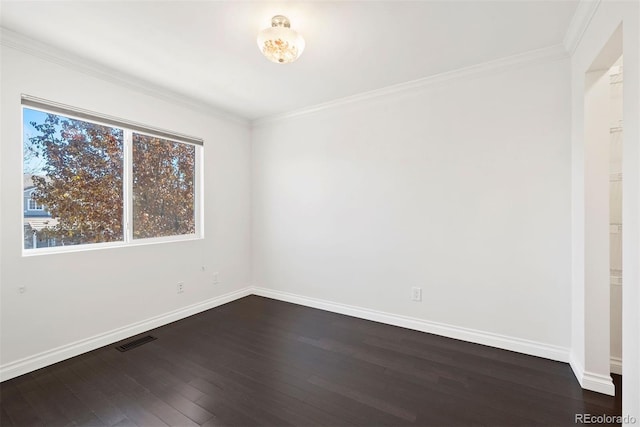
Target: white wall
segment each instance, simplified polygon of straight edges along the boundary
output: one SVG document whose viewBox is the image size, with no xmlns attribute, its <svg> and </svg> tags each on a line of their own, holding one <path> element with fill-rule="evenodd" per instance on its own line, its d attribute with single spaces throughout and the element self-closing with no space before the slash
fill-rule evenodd
<svg viewBox="0 0 640 427">
<path fill-rule="evenodd" d="M 250 204 L 250 134 L 248 124 L 215 117 L 208 113 L 167 101 L 79 71 L 74 68 L 48 61 L 3 45 L 2 49 L 1 188 L 1 316 L 1 341 L 0 362 L 4 379 L 73 354 L 77 350 L 86 351 L 89 347 L 106 344 L 105 340 L 126 336 L 144 330 L 144 325 L 86 343 L 87 339 L 235 291 L 249 286 Z M 22 238 L 21 93 L 27 94 L 161 128 L 204 138 L 205 239 L 201 240 L 25 257 L 21 256 Z M 211 273 L 219 271 L 220 285 L 211 285 Z M 171 320 L 185 314 L 175 313 L 148 325 Z M 185 281 L 186 291 L 176 294 L 177 281 Z M 18 286 L 26 286 L 27 292 L 19 295 Z M 83 345 L 73 346 L 78 340 L 85 340 Z M 205 308 L 203 304 L 189 311 Z"/>
<path fill-rule="evenodd" d="M 592 290 L 586 287 L 585 274 L 585 241 L 585 154 L 585 74 L 621 23 L 625 78 L 623 90 L 624 127 L 623 144 L 623 211 L 622 215 L 623 231 L 623 362 L 623 414 L 640 419 L 640 361 L 640 222 L 640 150 L 638 146 L 640 139 L 640 8 L 637 1 L 601 1 L 573 54 L 571 67 L 572 97 L 572 245 L 573 249 L 572 280 L 572 366 L 582 384 L 589 379 L 589 371 L 582 372 L 592 356 L 590 348 L 595 349 L 596 357 L 600 358 L 598 346 L 609 347 L 608 336 L 605 340 L 585 329 L 587 318 L 591 324 L 599 322 L 608 323 L 601 305 L 609 302 L 588 297 Z"/>
<path fill-rule="evenodd" d="M 570 341 L 570 124 L 569 61 L 552 59 L 458 79 L 362 101 L 340 104 L 322 111 L 257 124 L 252 131 L 252 271 L 254 285 L 282 292 L 473 330 L 486 337 L 495 336 L 525 342 L 524 351 L 566 360 Z M 411 286 L 423 287 L 423 302 L 410 301 Z M 539 353 L 536 348 L 560 350 Z"/>
</svg>

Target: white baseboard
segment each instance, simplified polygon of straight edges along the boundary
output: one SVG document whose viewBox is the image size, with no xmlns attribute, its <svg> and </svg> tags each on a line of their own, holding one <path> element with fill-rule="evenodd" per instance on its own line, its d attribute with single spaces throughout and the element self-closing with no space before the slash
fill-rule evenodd
<svg viewBox="0 0 640 427">
<path fill-rule="evenodd" d="M 612 379 L 610 375 L 603 375 L 587 372 L 585 372 L 583 377 L 582 388 L 593 391 L 605 394 L 612 396 L 615 396 L 615 387 L 613 383 Z"/>
<path fill-rule="evenodd" d="M 582 388 L 588 390 L 612 396 L 615 396 L 615 387 L 612 379 L 610 375 L 603 375 L 585 371 L 581 363 L 578 362 L 572 354 L 570 357 L 569 363 L 576 377 Z"/>
<path fill-rule="evenodd" d="M 569 364 L 574 374 L 574 375 L 579 382 L 582 387 L 582 381 L 584 374 L 584 368 L 583 368 L 581 363 L 577 361 L 573 353 L 571 353 L 569 359 Z"/>
<path fill-rule="evenodd" d="M 44 367 L 104 346 L 187 317 L 252 294 L 252 288 L 249 287 L 213 298 L 129 325 L 119 328 L 62 346 L 0 366 L 0 381 L 4 381 Z"/>
<path fill-rule="evenodd" d="M 622 359 L 618 357 L 611 356 L 610 359 L 610 372 L 615 374 L 622 375 Z"/>
<path fill-rule="evenodd" d="M 0 381 L 4 381 L 124 339 L 204 311 L 252 294 L 387 324 L 503 349 L 563 362 L 569 362 L 582 388 L 614 396 L 615 389 L 611 377 L 587 372 L 571 356 L 568 348 L 467 328 L 343 304 L 260 287 L 248 287 L 151 318 L 25 358 L 0 366 Z M 616 373 L 614 369 L 615 358 L 611 358 L 612 372 Z M 616 366 L 621 367 L 621 361 Z"/>
<path fill-rule="evenodd" d="M 355 317 L 452 338 L 503 349 L 540 357 L 563 362 L 569 362 L 569 348 L 562 347 L 513 337 L 466 328 L 405 316 L 338 303 L 260 287 L 253 287 L 253 293 L 257 295 Z"/>
</svg>

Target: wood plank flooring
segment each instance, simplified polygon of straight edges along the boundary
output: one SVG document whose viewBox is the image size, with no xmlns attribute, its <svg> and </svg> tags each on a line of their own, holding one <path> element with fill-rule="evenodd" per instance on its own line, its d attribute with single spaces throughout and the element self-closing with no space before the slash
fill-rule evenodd
<svg viewBox="0 0 640 427">
<path fill-rule="evenodd" d="M 620 376 L 614 376 L 618 395 L 614 398 L 582 390 L 566 364 L 344 316 L 256 296 L 250 296 L 149 332 L 156 340 L 126 352 L 119 352 L 111 345 L 0 384 L 0 423 L 3 427 L 18 426 L 286 426 L 573 426 L 575 414 L 621 415 Z"/>
</svg>

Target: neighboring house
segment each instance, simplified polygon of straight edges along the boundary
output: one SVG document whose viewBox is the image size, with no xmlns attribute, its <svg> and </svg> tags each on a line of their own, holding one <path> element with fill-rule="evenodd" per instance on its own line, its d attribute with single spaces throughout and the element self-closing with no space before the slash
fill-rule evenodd
<svg viewBox="0 0 640 427">
<path fill-rule="evenodd" d="M 45 206 L 38 203 L 32 198 L 33 193 L 36 189 L 33 183 L 31 176 L 25 174 L 23 177 L 24 190 L 23 188 L 23 225 L 25 232 L 25 249 L 37 247 L 43 247 L 56 246 L 55 239 L 42 238 L 39 232 L 47 228 L 51 228 L 56 226 L 58 222 L 57 218 L 52 218 Z M 31 232 L 31 236 L 27 235 Z"/>
</svg>

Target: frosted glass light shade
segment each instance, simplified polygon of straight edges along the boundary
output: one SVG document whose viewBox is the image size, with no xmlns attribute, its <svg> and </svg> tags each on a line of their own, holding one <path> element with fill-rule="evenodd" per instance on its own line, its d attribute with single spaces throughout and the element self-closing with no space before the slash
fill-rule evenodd
<svg viewBox="0 0 640 427">
<path fill-rule="evenodd" d="M 272 27 L 262 30 L 257 37 L 257 44 L 262 53 L 270 60 L 277 63 L 289 63 L 294 61 L 303 53 L 305 46 L 305 42 L 302 36 L 290 28 L 289 20 L 285 16 L 277 15 L 272 18 Z"/>
</svg>

